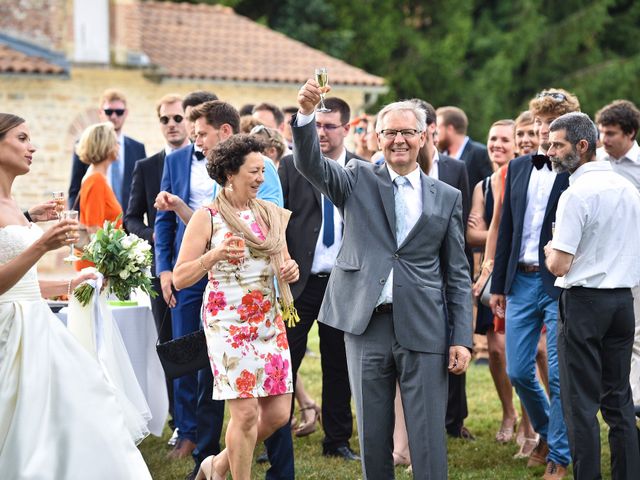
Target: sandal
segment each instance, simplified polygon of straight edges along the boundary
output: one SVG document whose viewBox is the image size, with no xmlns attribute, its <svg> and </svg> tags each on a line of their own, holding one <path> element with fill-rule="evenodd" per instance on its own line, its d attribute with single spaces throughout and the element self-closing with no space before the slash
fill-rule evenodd
<svg viewBox="0 0 640 480">
<path fill-rule="evenodd" d="M 198 472 L 194 480 L 224 480 L 226 477 L 219 475 L 215 469 L 215 464 L 214 464 L 216 456 L 212 455 L 203 460 L 200 465 Z"/>
<path fill-rule="evenodd" d="M 296 437 L 302 437 L 310 435 L 316 431 L 316 423 L 321 422 L 320 407 L 313 403 L 300 408 L 301 418 L 302 419 L 300 423 L 294 432 Z M 313 418 L 311 421 L 307 421 L 304 417 L 305 417 L 304 412 L 312 409 L 313 413 Z"/>
<path fill-rule="evenodd" d="M 522 459 L 529 458 L 536 446 L 538 441 L 538 436 L 532 438 L 524 437 L 524 440 L 521 446 L 519 451 L 512 457 L 515 459 Z"/>
<path fill-rule="evenodd" d="M 518 421 L 517 417 L 512 419 L 504 419 L 501 426 L 499 431 L 496 433 L 495 438 L 497 442 L 503 444 L 508 443 L 514 439 L 516 429 Z"/>
</svg>

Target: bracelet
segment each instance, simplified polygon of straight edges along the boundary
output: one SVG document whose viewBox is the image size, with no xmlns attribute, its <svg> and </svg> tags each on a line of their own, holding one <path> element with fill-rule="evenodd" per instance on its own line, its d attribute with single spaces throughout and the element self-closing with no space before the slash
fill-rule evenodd
<svg viewBox="0 0 640 480">
<path fill-rule="evenodd" d="M 74 279 L 70 279 L 68 283 L 67 294 L 68 298 L 69 296 L 69 299 L 72 293 L 71 287 L 72 285 L 72 280 Z"/>
<path fill-rule="evenodd" d="M 28 210 L 25 210 L 23 213 L 23 214 L 29 222 L 33 223 L 34 222 Z"/>
<path fill-rule="evenodd" d="M 208 269 L 204 266 L 203 259 L 204 254 L 199 257 L 199 264 L 203 270 L 203 271 L 208 272 L 209 272 L 209 269 Z"/>
<path fill-rule="evenodd" d="M 481 269 L 483 270 L 487 269 L 486 270 L 492 271 L 494 263 L 494 261 L 492 260 L 485 260 L 482 264 L 482 265 Z"/>
</svg>

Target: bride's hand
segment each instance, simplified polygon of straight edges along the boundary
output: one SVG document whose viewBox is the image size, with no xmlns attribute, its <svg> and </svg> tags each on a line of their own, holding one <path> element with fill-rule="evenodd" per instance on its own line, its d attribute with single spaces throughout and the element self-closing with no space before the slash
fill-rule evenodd
<svg viewBox="0 0 640 480">
<path fill-rule="evenodd" d="M 78 230 L 79 224 L 77 220 L 70 220 L 66 219 L 54 224 L 42 235 L 38 241 L 47 251 L 53 250 L 76 243 L 79 239 Z"/>
</svg>

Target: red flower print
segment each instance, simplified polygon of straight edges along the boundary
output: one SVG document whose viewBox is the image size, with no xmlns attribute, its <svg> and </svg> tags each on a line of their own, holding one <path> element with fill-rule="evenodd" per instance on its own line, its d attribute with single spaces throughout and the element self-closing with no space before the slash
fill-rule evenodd
<svg viewBox="0 0 640 480">
<path fill-rule="evenodd" d="M 286 333 L 281 333 L 277 335 L 276 341 L 279 348 L 283 349 L 283 350 L 288 348 L 288 339 Z"/>
<path fill-rule="evenodd" d="M 209 292 L 208 300 L 206 308 L 210 315 L 215 316 L 220 310 L 224 310 L 227 304 L 223 291 L 218 291 L 214 292 Z"/>
<path fill-rule="evenodd" d="M 229 328 L 229 333 L 231 337 L 231 344 L 234 349 L 238 349 L 246 346 L 246 344 L 255 341 L 258 337 L 258 327 L 254 326 L 239 326 L 231 325 Z"/>
<path fill-rule="evenodd" d="M 246 369 L 241 372 L 239 377 L 235 381 L 237 389 L 239 392 L 239 398 L 251 398 L 254 396 L 252 392 L 256 385 L 256 376 L 247 370 Z"/>
<path fill-rule="evenodd" d="M 243 296 L 241 304 L 237 308 L 238 313 L 242 321 L 247 321 L 250 323 L 259 323 L 263 321 L 266 313 L 268 313 L 271 308 L 271 304 L 269 300 L 264 299 L 263 293 L 259 290 L 254 290 Z"/>
<path fill-rule="evenodd" d="M 265 391 L 270 395 L 277 395 L 286 393 L 287 389 L 287 383 L 289 367 L 289 361 L 283 359 L 281 355 L 270 355 L 265 366 L 265 374 L 267 378 L 265 379 L 264 386 Z"/>
</svg>

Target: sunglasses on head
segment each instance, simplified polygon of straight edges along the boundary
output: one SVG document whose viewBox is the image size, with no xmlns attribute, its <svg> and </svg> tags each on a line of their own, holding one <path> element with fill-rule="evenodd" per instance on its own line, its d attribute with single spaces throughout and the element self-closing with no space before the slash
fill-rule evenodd
<svg viewBox="0 0 640 480">
<path fill-rule="evenodd" d="M 366 128 L 362 127 L 356 127 L 355 129 L 355 133 L 358 134 L 362 134 L 366 133 Z"/>
<path fill-rule="evenodd" d="M 184 118 L 182 115 L 176 115 L 178 114 L 171 116 L 163 116 L 159 117 L 159 120 L 161 124 L 166 125 L 169 123 L 170 119 L 173 119 L 175 123 L 179 123 L 178 124 L 182 122 Z"/>
<path fill-rule="evenodd" d="M 103 110 L 105 114 L 105 115 L 109 117 L 113 114 L 115 113 L 117 116 L 121 116 L 125 114 L 126 109 L 105 109 Z"/>
<path fill-rule="evenodd" d="M 273 138 L 271 133 L 267 127 L 263 125 L 257 125 L 251 129 L 250 133 L 251 135 L 258 134 L 262 133 L 262 132 L 266 133 L 266 134 L 269 139 Z"/>
<path fill-rule="evenodd" d="M 543 91 L 536 95 L 537 99 L 545 97 L 549 97 L 554 100 L 558 102 L 561 102 L 566 100 L 566 96 L 562 93 L 558 92 L 553 92 Z"/>
</svg>

